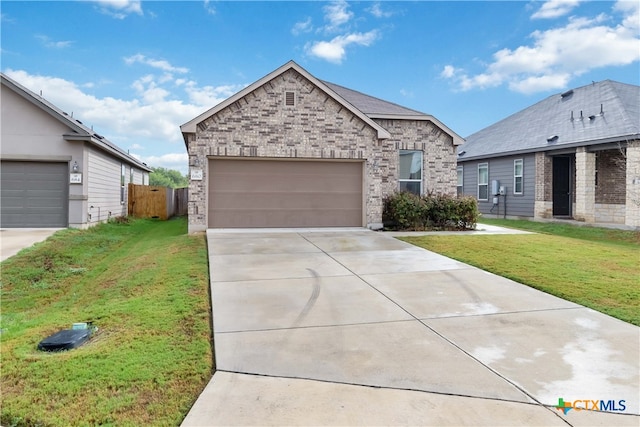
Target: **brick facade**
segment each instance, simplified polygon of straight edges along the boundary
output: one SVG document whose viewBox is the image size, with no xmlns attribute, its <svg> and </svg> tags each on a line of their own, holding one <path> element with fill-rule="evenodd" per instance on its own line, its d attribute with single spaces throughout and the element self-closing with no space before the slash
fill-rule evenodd
<svg viewBox="0 0 640 427">
<path fill-rule="evenodd" d="M 207 229 L 207 170 L 209 158 L 231 157 L 238 158 L 323 159 L 329 160 L 348 159 L 365 161 L 364 193 L 367 225 L 374 228 L 381 224 L 383 198 L 398 189 L 398 177 L 399 149 L 424 150 L 423 189 L 455 194 L 456 178 L 455 170 L 456 158 L 452 137 L 439 129 L 427 120 L 377 120 L 392 136 L 388 139 L 378 139 L 377 130 L 294 69 L 288 69 L 198 124 L 195 135 L 189 133 L 187 142 L 190 166 L 203 169 L 203 180 L 197 181 L 191 180 L 189 190 L 189 232 Z M 285 105 L 285 92 L 295 93 L 295 106 Z"/>
<path fill-rule="evenodd" d="M 586 147 L 580 147 L 576 149 L 575 160 L 575 172 L 576 176 L 575 181 L 575 208 L 573 216 L 577 221 L 591 222 L 595 222 L 595 172 L 596 168 L 595 153 L 588 152 Z"/>
<path fill-rule="evenodd" d="M 625 224 L 633 227 L 640 228 L 640 140 L 629 142 L 626 149 L 626 199 Z"/>
<path fill-rule="evenodd" d="M 625 204 L 625 200 L 626 190 L 624 185 L 626 173 L 626 168 L 625 149 L 609 150 L 601 151 L 596 153 L 596 161 L 597 179 L 595 195 L 595 202 L 601 204 Z"/>
<path fill-rule="evenodd" d="M 537 152 L 535 155 L 535 195 L 534 218 L 550 218 L 553 216 L 552 169 L 552 158 L 548 156 L 543 152 Z"/>
</svg>

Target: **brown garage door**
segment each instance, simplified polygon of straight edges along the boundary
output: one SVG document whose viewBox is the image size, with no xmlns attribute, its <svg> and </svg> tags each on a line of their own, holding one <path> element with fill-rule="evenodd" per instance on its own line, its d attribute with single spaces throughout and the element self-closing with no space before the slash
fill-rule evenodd
<svg viewBox="0 0 640 427">
<path fill-rule="evenodd" d="M 362 177 L 363 164 L 359 162 L 301 161 L 214 159 L 209 162 L 209 200 L 208 223 L 210 228 L 281 227 L 308 227 L 363 226 L 362 193 L 363 182 Z"/>
</svg>

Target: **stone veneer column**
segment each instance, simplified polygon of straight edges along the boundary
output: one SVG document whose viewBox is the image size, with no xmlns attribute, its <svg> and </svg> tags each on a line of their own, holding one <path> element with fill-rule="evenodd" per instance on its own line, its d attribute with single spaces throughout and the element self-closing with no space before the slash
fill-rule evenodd
<svg viewBox="0 0 640 427">
<path fill-rule="evenodd" d="M 551 194 L 552 177 L 550 173 L 551 169 L 550 165 L 551 159 L 547 157 L 544 152 L 537 152 L 535 155 L 535 191 L 534 214 L 534 218 L 552 218 L 552 202 L 546 194 Z"/>
<path fill-rule="evenodd" d="M 626 201 L 625 224 L 636 228 L 640 227 L 640 141 L 634 141 L 629 143 L 626 149 Z"/>
<path fill-rule="evenodd" d="M 595 222 L 595 153 L 587 152 L 586 147 L 579 147 L 576 152 L 576 184 L 575 188 L 576 194 L 576 207 L 573 217 L 577 220 L 589 223 Z"/>
</svg>

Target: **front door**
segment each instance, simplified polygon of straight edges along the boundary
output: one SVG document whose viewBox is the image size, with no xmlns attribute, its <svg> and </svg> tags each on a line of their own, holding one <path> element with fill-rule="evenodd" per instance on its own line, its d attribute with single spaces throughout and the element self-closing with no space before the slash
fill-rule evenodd
<svg viewBox="0 0 640 427">
<path fill-rule="evenodd" d="M 571 157 L 567 156 L 558 156 L 553 158 L 553 216 L 571 216 Z"/>
</svg>

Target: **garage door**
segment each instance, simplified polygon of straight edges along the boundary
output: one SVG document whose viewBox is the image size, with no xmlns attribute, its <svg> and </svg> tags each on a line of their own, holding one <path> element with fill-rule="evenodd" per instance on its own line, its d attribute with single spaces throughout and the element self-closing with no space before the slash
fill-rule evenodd
<svg viewBox="0 0 640 427">
<path fill-rule="evenodd" d="M 357 162 L 247 160 L 215 159 L 209 162 L 209 203 L 208 220 L 210 228 L 279 227 L 308 227 L 363 226 L 362 177 L 363 163 Z"/>
<path fill-rule="evenodd" d="M 0 226 L 6 228 L 68 227 L 67 215 L 68 205 L 68 167 L 67 163 L 13 162 L 3 161 L 0 166 L 1 179 L 0 192 Z"/>
</svg>

